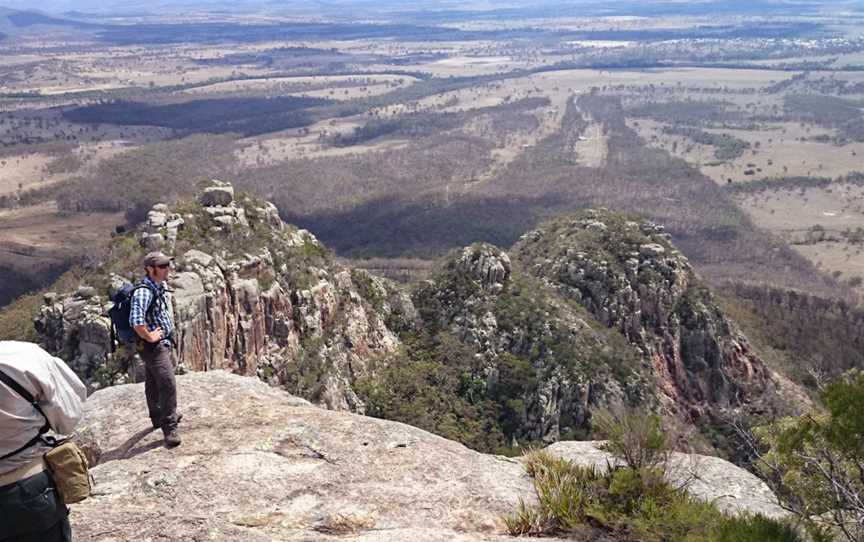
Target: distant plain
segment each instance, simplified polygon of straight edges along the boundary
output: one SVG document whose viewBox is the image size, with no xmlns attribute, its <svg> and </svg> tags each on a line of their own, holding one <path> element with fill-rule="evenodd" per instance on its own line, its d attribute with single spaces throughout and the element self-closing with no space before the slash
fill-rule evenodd
<svg viewBox="0 0 864 542">
<path fill-rule="evenodd" d="M 769 283 L 853 301 L 863 290 L 864 213 L 859 175 L 864 174 L 864 40 L 855 37 L 864 24 L 864 12 L 853 11 L 841 20 L 817 11 L 726 13 L 677 13 L 622 4 L 631 13 L 593 14 L 567 3 L 558 14 L 545 10 L 523 18 L 493 11 L 381 11 L 347 24 L 354 14 L 313 16 L 294 5 L 284 13 L 232 15 L 205 13 L 125 17 L 0 12 L 0 214 L 0 266 L 23 278 L 0 291 L 0 305 L 46 282 L 107 242 L 114 227 L 133 225 L 153 202 L 189 195 L 203 178 L 218 177 L 274 201 L 285 219 L 312 230 L 340 255 L 401 280 L 422 275 L 427 262 L 460 245 L 482 240 L 507 246 L 545 217 L 589 206 L 606 206 L 663 222 L 709 283 Z"/>
</svg>

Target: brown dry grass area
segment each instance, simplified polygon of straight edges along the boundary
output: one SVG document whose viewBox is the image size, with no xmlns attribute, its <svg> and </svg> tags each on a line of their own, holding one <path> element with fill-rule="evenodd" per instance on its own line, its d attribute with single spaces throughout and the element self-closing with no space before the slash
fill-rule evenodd
<svg viewBox="0 0 864 542">
<path fill-rule="evenodd" d="M 68 178 L 68 174 L 52 175 L 47 172 L 47 166 L 55 157 L 40 153 L 34 153 L 15 156 L 11 156 L 0 159 L 0 195 L 12 194 L 19 190 L 29 190 L 41 186 L 45 186 Z"/>
<path fill-rule="evenodd" d="M 97 248 L 110 239 L 110 233 L 114 227 L 124 221 L 122 213 L 93 213 L 68 215 L 58 212 L 56 205 L 52 202 L 25 208 L 0 211 L 0 263 L 19 269 L 25 270 L 33 266 L 52 264 Z"/>
<path fill-rule="evenodd" d="M 834 136 L 834 131 L 793 123 L 781 123 L 763 131 L 727 130 L 705 130 L 714 133 L 726 133 L 740 139 L 750 142 L 752 150 L 723 166 L 712 166 L 703 168 L 703 172 L 715 179 L 726 177 L 737 181 L 747 179 L 742 173 L 749 168 L 747 164 L 754 164 L 763 171 L 754 177 L 804 176 L 837 177 L 861 170 L 864 153 L 864 143 L 857 142 L 839 145 L 805 140 L 820 135 Z M 759 148 L 754 148 L 758 142 Z"/>
<path fill-rule="evenodd" d="M 533 112 L 539 122 L 539 128 L 529 132 L 513 132 L 504 140 L 491 141 L 496 147 L 492 152 L 493 166 L 477 180 L 491 179 L 515 160 L 525 150 L 559 129 L 566 104 L 574 95 L 607 85 L 645 85 L 650 84 L 676 86 L 680 82 L 685 90 L 690 85 L 697 87 L 757 88 L 790 76 L 772 71 L 749 70 L 745 73 L 726 69 L 683 69 L 679 70 L 648 70 L 640 72 L 611 72 L 600 70 L 571 70 L 542 73 L 434 95 L 418 100 L 375 109 L 371 112 L 378 118 L 391 118 L 412 111 L 456 112 L 494 106 L 528 97 L 547 97 L 551 104 Z M 367 153 L 402 148 L 411 142 L 400 140 L 391 140 L 342 148 L 331 148 L 323 140 L 338 134 L 347 134 L 367 121 L 365 116 L 355 116 L 324 121 L 301 130 L 292 130 L 244 140 L 249 144 L 236 153 L 242 164 L 249 167 L 260 167 L 294 159 Z M 586 132 L 585 139 L 579 140 L 574 147 L 574 154 L 580 164 L 590 167 L 602 167 L 607 153 L 602 127 L 593 123 Z M 471 75 L 505 62 L 505 57 L 471 57 L 462 55 L 433 63 L 443 65 L 454 75 Z M 465 133 L 482 132 L 481 120 L 465 127 Z M 204 88 L 235 88 L 226 83 Z M 751 96 L 739 97 L 742 107 Z M 366 52 L 381 51 L 371 46 Z M 329 43 L 318 43 L 321 47 L 333 45 Z M 271 84 L 262 79 L 261 86 Z"/>
<path fill-rule="evenodd" d="M 0 284 L 0 305 L 12 301 L 28 291 L 43 288 L 61 273 L 83 259 L 99 254 L 110 238 L 113 227 L 124 222 L 122 213 L 95 213 L 67 215 L 58 213 L 53 202 L 25 208 L 0 211 L 0 267 L 13 281 Z M 0 316 L 0 331 L 18 339 L 33 340 L 32 318 L 41 302 L 39 295 L 28 295 L 20 298 L 4 316 Z M 73 285 L 64 283 L 60 288 L 69 288 Z"/>
<path fill-rule="evenodd" d="M 773 123 L 760 130 L 748 130 L 704 128 L 707 133 L 726 134 L 750 143 L 750 148 L 740 157 L 730 160 L 720 161 L 714 155 L 715 147 L 696 143 L 683 136 L 665 134 L 661 131 L 667 124 L 648 119 L 631 120 L 627 124 L 636 131 L 648 145 L 665 150 L 695 166 L 719 184 L 726 184 L 730 178 L 735 183 L 773 177 L 813 176 L 834 178 L 861 170 L 864 153 L 864 143 L 857 142 L 840 145 L 806 140 L 821 135 L 834 136 L 836 131 L 792 122 Z M 745 174 L 747 170 L 754 172 L 750 175 Z"/>
<path fill-rule="evenodd" d="M 827 188 L 816 188 L 770 191 L 739 197 L 738 202 L 756 221 L 760 226 L 776 232 L 793 232 L 802 231 L 818 224 L 829 230 L 841 231 L 849 228 L 864 227 L 864 188 L 855 185 L 839 183 Z"/>
<path fill-rule="evenodd" d="M 28 153 L 11 155 L 0 158 L 0 196 L 46 187 L 95 170 L 101 161 L 136 147 L 144 143 L 127 140 L 115 140 L 107 139 L 97 142 L 82 144 L 72 151 L 58 155 L 52 155 L 44 153 Z M 50 169 L 55 160 L 62 160 L 74 157 L 76 165 L 74 170 L 51 173 Z"/>
<path fill-rule="evenodd" d="M 3 152 L 0 156 L 0 196 L 44 187 L 92 171 L 103 160 L 136 147 L 165 139 L 174 132 L 170 129 L 142 126 L 121 126 L 105 124 L 93 125 L 81 125 L 66 121 L 59 108 L 39 108 L 39 103 L 30 105 L 0 104 L 0 139 L 4 144 Z M 23 142 L 28 139 L 45 143 L 32 145 Z M 66 167 L 56 167 L 58 163 L 65 163 Z"/>
<path fill-rule="evenodd" d="M 711 68 L 681 68 L 677 69 L 651 69 L 627 71 L 612 71 L 585 69 L 541 73 L 543 79 L 569 85 L 574 88 L 588 88 L 592 86 L 613 85 L 649 85 L 675 87 L 680 83 L 684 87 L 713 87 L 719 89 L 725 88 L 732 90 L 757 88 L 791 78 L 794 73 L 785 73 L 769 70 L 742 70 Z"/>
<path fill-rule="evenodd" d="M 864 227 L 864 187 L 847 184 L 836 184 L 827 188 L 813 188 L 797 190 L 780 190 L 747 195 L 738 198 L 738 202 L 758 226 L 777 234 L 791 243 L 792 248 L 813 262 L 824 271 L 837 274 L 841 279 L 847 280 L 857 276 L 864 278 L 864 246 L 847 242 L 841 233 Z M 814 226 L 824 228 L 824 240 L 817 240 L 810 232 Z M 864 293 L 864 288 L 858 287 L 859 292 Z"/>
<path fill-rule="evenodd" d="M 11 283 L 0 283 L 0 305 L 12 301 L 28 291 L 44 288 L 58 275 L 82 259 L 99 253 L 108 242 L 113 228 L 124 221 L 123 213 L 94 213 L 67 215 L 58 212 L 54 203 L 46 203 L 35 206 L 11 210 L 0 210 L 0 268 L 14 279 Z M 32 319 L 41 303 L 39 294 L 23 295 L 0 315 L 0 336 L 22 340 L 34 340 Z M 68 280 L 57 287 L 64 289 L 75 287 Z"/>
<path fill-rule="evenodd" d="M 83 52 L 74 50 L 48 55 L 42 55 L 34 62 L 9 66 L 5 71 L 7 75 L 0 92 L 24 92 L 37 91 L 45 95 L 53 95 L 130 87 L 163 86 L 203 82 L 216 78 L 225 78 L 237 73 L 234 66 L 203 65 L 194 62 L 194 51 L 173 47 L 109 47 L 100 50 Z M 244 66 L 243 73 L 267 75 L 272 71 L 251 66 Z"/>
<path fill-rule="evenodd" d="M 474 181 L 483 181 L 493 178 L 515 160 L 525 150 L 560 129 L 563 113 L 572 94 L 567 87 L 544 91 L 530 78 L 521 78 L 504 82 L 440 94 L 416 101 L 373 110 L 377 118 L 390 118 L 412 111 L 457 112 L 496 106 L 523 98 L 544 96 L 550 99 L 551 104 L 528 113 L 537 119 L 537 129 L 521 129 L 508 132 L 504 138 L 495 138 L 489 142 L 496 147 L 491 151 L 493 163 L 490 168 Z M 347 135 L 367 122 L 369 117 L 362 115 L 320 121 L 309 127 L 249 138 L 242 141 L 247 145 L 235 153 L 241 163 L 249 167 L 262 167 L 293 159 L 343 156 L 401 149 L 411 144 L 409 140 L 391 139 L 341 148 L 329 146 L 326 141 L 336 135 Z M 459 132 L 479 137 L 490 132 L 487 118 L 481 117 L 465 125 Z M 597 148 L 593 142 L 591 148 Z"/>
<path fill-rule="evenodd" d="M 329 146 L 326 141 L 336 135 L 348 135 L 356 128 L 362 126 L 366 119 L 361 115 L 321 121 L 303 129 L 293 129 L 266 135 L 247 138 L 240 140 L 241 147 L 234 153 L 242 167 L 265 167 L 281 162 L 303 158 L 332 157 L 400 149 L 406 146 L 409 142 L 405 140 L 396 140 L 390 139 L 375 143 L 338 147 Z"/>
<path fill-rule="evenodd" d="M 860 245 L 856 246 L 845 242 L 833 242 L 828 241 L 807 245 L 793 245 L 794 249 L 805 257 L 814 262 L 821 270 L 835 274 L 842 280 L 854 279 L 855 277 L 864 278 L 864 254 Z M 856 288 L 859 293 L 864 293 L 864 289 L 860 285 Z"/>
</svg>

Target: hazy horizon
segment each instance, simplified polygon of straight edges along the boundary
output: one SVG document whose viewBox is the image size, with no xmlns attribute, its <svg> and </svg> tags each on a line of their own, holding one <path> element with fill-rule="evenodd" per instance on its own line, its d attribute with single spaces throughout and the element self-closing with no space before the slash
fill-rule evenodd
<svg viewBox="0 0 864 542">
<path fill-rule="evenodd" d="M 732 1 L 708 0 L 700 2 L 683 2 L 672 0 L 637 1 L 631 0 L 617 0 L 599 5 L 585 0 L 551 1 L 513 1 L 504 3 L 481 0 L 476 2 L 438 1 L 425 1 L 413 2 L 397 0 L 374 1 L 370 0 L 329 0 L 311 4 L 307 2 L 285 2 L 273 0 L 160 0 L 154 3 L 140 0 L 44 0 L 35 9 L 30 0 L 5 0 L 0 3 L 0 8 L 48 13 L 54 15 L 76 12 L 104 15 L 167 15 L 179 13 L 200 12 L 243 14 L 271 13 L 276 14 L 316 14 L 339 17 L 384 14 L 434 14 L 449 13 L 481 16 L 498 14 L 542 17 L 553 14 L 557 16 L 633 15 L 646 16 L 676 13 L 695 15 L 715 12 L 751 14 L 759 11 L 780 12 L 789 14 L 838 9 L 859 10 L 864 2 L 860 0 L 828 1 L 798 1 L 778 0 Z M 574 13 L 565 13 L 572 8 Z"/>
</svg>

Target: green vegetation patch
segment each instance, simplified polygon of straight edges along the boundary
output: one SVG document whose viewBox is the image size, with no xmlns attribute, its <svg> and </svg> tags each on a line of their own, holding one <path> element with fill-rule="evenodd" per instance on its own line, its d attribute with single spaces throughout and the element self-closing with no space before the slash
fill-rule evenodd
<svg viewBox="0 0 864 542">
<path fill-rule="evenodd" d="M 862 100 L 815 94 L 793 94 L 785 97 L 784 102 L 785 111 L 789 117 L 831 128 L 837 129 L 840 135 L 838 142 L 841 143 L 845 140 L 858 141 L 864 141 L 864 115 L 861 110 L 864 105 Z"/>
<path fill-rule="evenodd" d="M 734 518 L 723 514 L 713 504 L 700 501 L 665 481 L 662 470 L 624 467 L 605 469 L 582 467 L 543 452 L 533 452 L 526 456 L 526 469 L 533 479 L 540 506 L 532 507 L 522 502 L 516 513 L 504 519 L 511 535 L 569 535 L 576 539 L 596 539 L 605 535 L 622 542 L 733 542 L 798 542 L 802 540 L 790 525 L 758 515 Z"/>
<path fill-rule="evenodd" d="M 843 301 L 780 288 L 735 283 L 728 285 L 721 290 L 720 300 L 724 311 L 738 323 L 756 348 L 761 357 L 794 381 L 813 390 L 850 369 L 859 366 L 864 345 L 864 311 Z"/>
<path fill-rule="evenodd" d="M 580 253 L 587 259 L 597 262 L 603 262 L 615 271 L 624 272 L 626 261 L 639 254 L 640 247 L 646 244 L 660 244 L 667 252 L 675 249 L 666 238 L 652 235 L 652 227 L 643 231 L 643 221 L 638 216 L 601 210 L 586 210 L 554 219 L 541 224 L 536 233 L 529 233 L 514 246 L 514 252 L 521 262 L 562 262 L 571 260 Z M 656 233 L 661 233 L 663 228 L 656 228 Z"/>
<path fill-rule="evenodd" d="M 651 386 L 635 351 L 620 334 L 597 323 L 581 305 L 563 299 L 540 281 L 515 268 L 500 289 L 488 287 L 456 265 L 461 251 L 446 259 L 430 280 L 418 286 L 412 297 L 422 322 L 418 331 L 402 332 L 403 347 L 399 353 L 383 360 L 372 378 L 363 380 L 357 387 L 370 415 L 409 423 L 482 451 L 506 454 L 516 453 L 521 445 L 531 444 L 541 437 L 529 421 L 539 415 L 535 402 L 540 384 L 556 377 L 571 383 L 590 382 L 592 398 L 602 397 L 608 385 L 624 392 L 627 401 L 642 403 L 649 399 Z M 585 437 L 590 429 L 589 414 L 573 404 L 562 409 L 559 422 L 563 438 Z M 477 245 L 471 249 L 500 255 L 493 246 Z"/>
<path fill-rule="evenodd" d="M 721 134 L 716 134 L 696 128 L 684 126 L 663 126 L 662 133 L 669 135 L 677 135 L 686 137 L 699 144 L 715 146 L 714 155 L 717 160 L 731 160 L 742 156 L 746 150 L 750 148 L 750 143 L 725 133 Z"/>
<path fill-rule="evenodd" d="M 434 335 L 423 333 L 403 336 L 404 346 L 400 351 L 384 360 L 374 376 L 360 378 L 354 388 L 366 404 L 366 413 L 372 416 L 405 423 L 418 427 L 484 452 L 514 454 L 518 450 L 510 449 L 502 425 L 507 423 L 501 403 L 488 395 L 476 352 L 448 333 L 441 332 Z M 523 378 L 517 378 L 503 384 L 507 389 L 522 390 L 529 383 Z"/>
<path fill-rule="evenodd" d="M 650 118 L 664 123 L 692 125 L 701 125 L 707 122 L 717 122 L 727 120 L 736 120 L 738 115 L 731 115 L 727 110 L 728 102 L 687 100 L 683 101 L 652 102 L 628 108 L 626 112 L 628 117 Z"/>
<path fill-rule="evenodd" d="M 606 467 L 584 467 L 542 451 L 531 451 L 524 456 L 526 471 L 533 478 L 538 504 L 530 507 L 523 500 L 515 513 L 503 519 L 511 535 L 563 535 L 581 540 L 611 539 L 628 542 L 730 542 L 734 541 L 797 542 L 801 540 L 790 525 L 757 515 L 733 518 L 724 514 L 711 503 L 701 501 L 689 495 L 684 488 L 672 486 L 667 480 L 666 471 L 671 439 L 663 428 L 659 417 L 632 410 L 611 414 L 601 415 L 600 429 L 610 437 L 605 448 L 619 464 L 615 466 L 607 463 Z"/>
<path fill-rule="evenodd" d="M 62 275 L 51 285 L 38 291 L 20 296 L 0 310 L 0 337 L 4 340 L 16 340 L 28 342 L 38 342 L 38 337 L 34 325 L 34 320 L 38 315 L 40 309 L 43 305 L 44 294 L 50 290 L 60 292 L 76 288 L 86 274 L 80 267 L 75 267 Z"/>
<path fill-rule="evenodd" d="M 771 425 L 755 429 L 752 451 L 756 457 L 754 465 L 785 507 L 803 523 L 812 539 L 819 542 L 837 539 L 860 541 L 864 536 L 864 528 L 860 520 L 864 511 L 860 496 L 864 491 L 864 478 L 861 473 L 864 462 L 864 419 L 861 415 L 864 404 L 864 373 L 853 371 L 825 386 L 820 396 L 826 413 L 813 412 L 799 417 L 783 419 Z"/>
</svg>

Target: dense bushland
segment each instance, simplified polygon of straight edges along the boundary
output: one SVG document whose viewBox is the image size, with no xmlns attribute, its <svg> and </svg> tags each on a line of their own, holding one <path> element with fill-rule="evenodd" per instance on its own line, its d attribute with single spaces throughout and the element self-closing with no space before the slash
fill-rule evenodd
<svg viewBox="0 0 864 542">
<path fill-rule="evenodd" d="M 56 197 L 59 208 L 65 211 L 125 211 L 132 222 L 142 221 L 154 203 L 161 202 L 170 202 L 181 196 L 192 196 L 198 182 L 212 178 L 229 177 L 235 162 L 233 156 L 234 142 L 226 136 L 193 135 L 186 138 L 166 141 L 144 146 L 108 159 L 100 163 L 95 173 L 88 177 L 76 179 L 66 184 Z"/>
<path fill-rule="evenodd" d="M 861 354 L 864 349 L 864 311 L 852 304 L 843 301 L 818 296 L 808 293 L 765 286 L 739 284 L 727 284 L 721 290 L 720 300 L 724 309 L 742 328 L 764 359 L 795 381 L 815 389 L 852 368 L 861 367 Z"/>
<path fill-rule="evenodd" d="M 769 178 L 746 182 L 727 185 L 727 190 L 737 194 L 750 194 L 781 190 L 791 191 L 796 190 L 805 190 L 811 188 L 827 188 L 834 184 L 839 185 L 848 184 L 856 186 L 864 186 L 864 174 L 855 172 L 837 178 L 806 176 L 798 176 Z"/>
<path fill-rule="evenodd" d="M 713 122 L 739 120 L 739 116 L 727 111 L 727 107 L 732 104 L 728 102 L 716 101 L 698 101 L 694 100 L 684 101 L 674 101 L 652 102 L 630 107 L 626 112 L 628 117 L 637 117 L 650 118 L 661 122 L 678 125 L 698 126 Z"/>
<path fill-rule="evenodd" d="M 494 294 L 484 291 L 479 284 L 448 264 L 455 260 L 449 258 L 444 268 L 431 275 L 431 280 L 416 287 L 412 296 L 421 321 L 418 330 L 403 330 L 400 335 L 405 346 L 396 354 L 382 360 L 369 377 L 361 380 L 357 388 L 367 407 L 367 414 L 411 424 L 486 452 L 512 454 L 539 439 L 537 393 L 541 382 L 562 378 L 568 382 L 591 382 L 591 402 L 600 400 L 608 383 L 624 394 L 626 401 L 645 403 L 652 397 L 649 381 L 635 351 L 620 334 L 599 324 L 581 306 L 560 299 L 538 280 L 516 270 L 503 290 Z M 559 422 L 563 439 L 586 436 L 591 427 L 588 412 L 578 405 L 563 406 Z M 488 351 L 469 341 L 473 328 L 458 329 L 459 324 L 488 316 L 495 319 L 496 338 L 489 340 L 499 345 Z"/>
<path fill-rule="evenodd" d="M 811 94 L 793 94 L 785 96 L 784 107 L 787 115 L 795 119 L 831 128 L 837 129 L 842 139 L 854 141 L 864 141 L 864 114 L 862 114 L 862 102 L 858 100 L 825 95 Z"/>
</svg>

